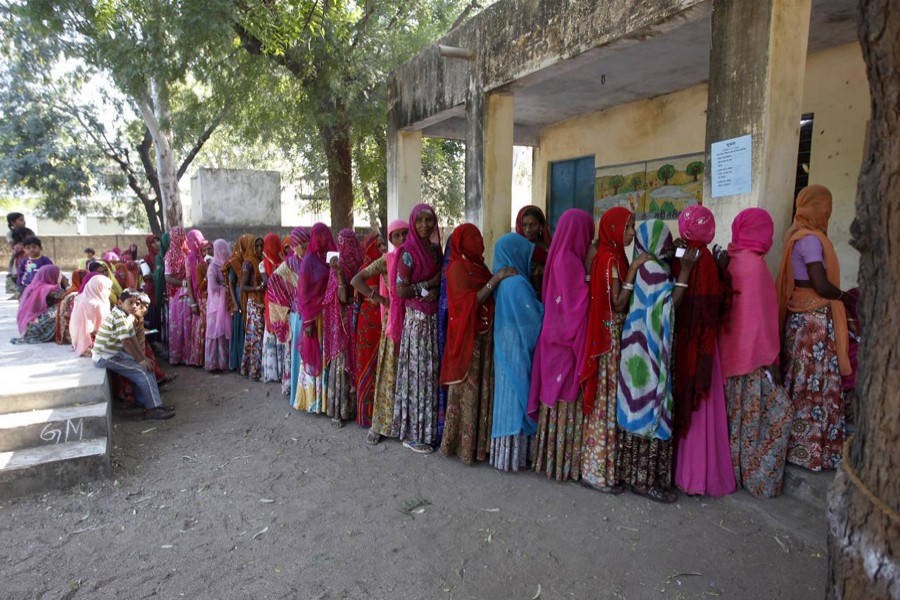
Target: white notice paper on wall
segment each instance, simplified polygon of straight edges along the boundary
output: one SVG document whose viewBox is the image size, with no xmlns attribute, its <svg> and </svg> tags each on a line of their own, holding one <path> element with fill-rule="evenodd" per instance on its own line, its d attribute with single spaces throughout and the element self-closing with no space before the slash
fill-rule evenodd
<svg viewBox="0 0 900 600">
<path fill-rule="evenodd" d="M 752 145 L 751 134 L 711 144 L 711 189 L 713 198 L 731 195 L 750 193 L 752 185 L 751 176 L 751 149 Z"/>
</svg>

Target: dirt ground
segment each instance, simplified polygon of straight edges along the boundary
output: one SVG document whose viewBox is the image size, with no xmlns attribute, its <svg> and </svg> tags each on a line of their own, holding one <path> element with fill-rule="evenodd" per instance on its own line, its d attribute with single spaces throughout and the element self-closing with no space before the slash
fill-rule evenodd
<svg viewBox="0 0 900 600">
<path fill-rule="evenodd" d="M 4 599 L 135 599 L 139 598 L 246 599 L 597 599 L 822 598 L 825 584 L 824 517 L 793 499 L 757 500 L 742 492 L 723 499 L 681 497 L 676 505 L 663 506 L 627 493 L 614 498 L 577 485 L 551 482 L 533 473 L 503 474 L 484 464 L 471 467 L 439 455 L 419 456 L 390 441 L 371 448 L 364 443 L 364 431 L 352 424 L 336 431 L 326 418 L 293 412 L 275 384 L 253 383 L 234 374 L 210 375 L 195 369 L 176 368 L 181 377 L 164 391 L 164 401 L 178 406 L 177 418 L 163 422 L 142 421 L 135 412 L 114 412 L 113 479 L 87 483 L 75 488 L 0 504 L 0 596 Z"/>
</svg>

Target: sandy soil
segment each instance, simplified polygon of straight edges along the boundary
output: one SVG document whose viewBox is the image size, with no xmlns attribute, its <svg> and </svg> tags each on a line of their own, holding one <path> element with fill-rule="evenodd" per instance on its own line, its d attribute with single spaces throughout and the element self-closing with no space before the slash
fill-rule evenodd
<svg viewBox="0 0 900 600">
<path fill-rule="evenodd" d="M 0 505 L 0 597 L 5 599 L 268 598 L 329 599 L 470 599 L 815 598 L 823 597 L 825 575 L 824 536 L 801 536 L 801 527 L 782 528 L 769 514 L 792 510 L 809 528 L 825 530 L 823 518 L 784 499 L 757 501 L 743 492 L 724 499 L 684 498 L 667 507 L 627 493 L 613 498 L 574 484 L 558 484 L 533 473 L 503 474 L 486 465 L 467 467 L 454 458 L 415 455 L 392 441 L 373 447 L 364 445 L 364 431 L 353 425 L 334 430 L 327 419 L 291 411 L 276 385 L 253 383 L 234 374 L 212 376 L 196 369 L 179 368 L 180 378 L 165 391 L 163 400 L 178 406 L 177 418 L 166 422 L 144 422 L 133 412 L 114 413 L 113 479 L 34 497 L 21 498 Z"/>
</svg>

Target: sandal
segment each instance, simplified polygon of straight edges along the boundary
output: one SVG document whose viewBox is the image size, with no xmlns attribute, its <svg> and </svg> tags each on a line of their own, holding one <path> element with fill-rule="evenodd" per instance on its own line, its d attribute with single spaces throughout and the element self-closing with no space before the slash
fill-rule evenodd
<svg viewBox="0 0 900 600">
<path fill-rule="evenodd" d="M 382 436 L 373 430 L 369 428 L 365 441 L 365 443 L 369 445 L 375 445 L 379 444 L 382 439 Z"/>
<path fill-rule="evenodd" d="M 339 419 L 332 419 L 331 422 L 331 426 L 338 429 L 342 428 L 344 425 L 343 421 Z"/>
<path fill-rule="evenodd" d="M 412 442 L 408 440 L 407 441 L 403 441 L 402 445 L 407 448 L 418 454 L 430 454 L 434 452 L 434 448 L 427 444 L 416 442 Z"/>
<path fill-rule="evenodd" d="M 678 497 L 676 493 L 661 489 L 657 487 L 646 488 L 642 490 L 633 486 L 632 485 L 632 490 L 637 494 L 656 502 L 666 504 L 670 504 L 676 502 Z"/>
<path fill-rule="evenodd" d="M 624 488 L 621 483 L 610 486 L 599 486 L 593 485 L 583 480 L 582 479 L 582 484 L 587 487 L 601 493 L 615 495 L 619 495 L 624 492 Z"/>
</svg>

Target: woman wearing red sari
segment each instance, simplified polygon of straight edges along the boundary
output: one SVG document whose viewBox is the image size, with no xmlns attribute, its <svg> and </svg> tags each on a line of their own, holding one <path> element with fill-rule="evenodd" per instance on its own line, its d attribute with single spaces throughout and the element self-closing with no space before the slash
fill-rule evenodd
<svg viewBox="0 0 900 600">
<path fill-rule="evenodd" d="M 373 408 L 378 349 L 382 331 L 381 306 L 374 296 L 379 287 L 379 273 L 364 279 L 368 294 L 360 305 L 355 336 L 357 373 L 356 386 L 357 397 L 356 420 L 360 427 L 370 428 Z M 365 259 L 360 274 L 384 256 L 385 249 L 384 240 L 380 235 L 372 233 L 365 237 L 362 246 Z M 351 280 L 351 284 L 359 291 L 356 285 L 358 273 Z"/>
<path fill-rule="evenodd" d="M 450 240 L 450 259 L 446 279 L 449 314 L 446 349 L 442 361 L 440 383 L 448 386 L 447 410 L 440 452 L 446 456 L 456 454 L 464 463 L 471 464 L 476 460 L 485 460 L 490 450 L 493 397 L 493 322 L 494 312 L 493 291 L 505 278 L 518 273 L 509 266 L 492 275 L 484 261 L 484 239 L 475 225 L 466 222 L 455 229 Z"/>
</svg>

